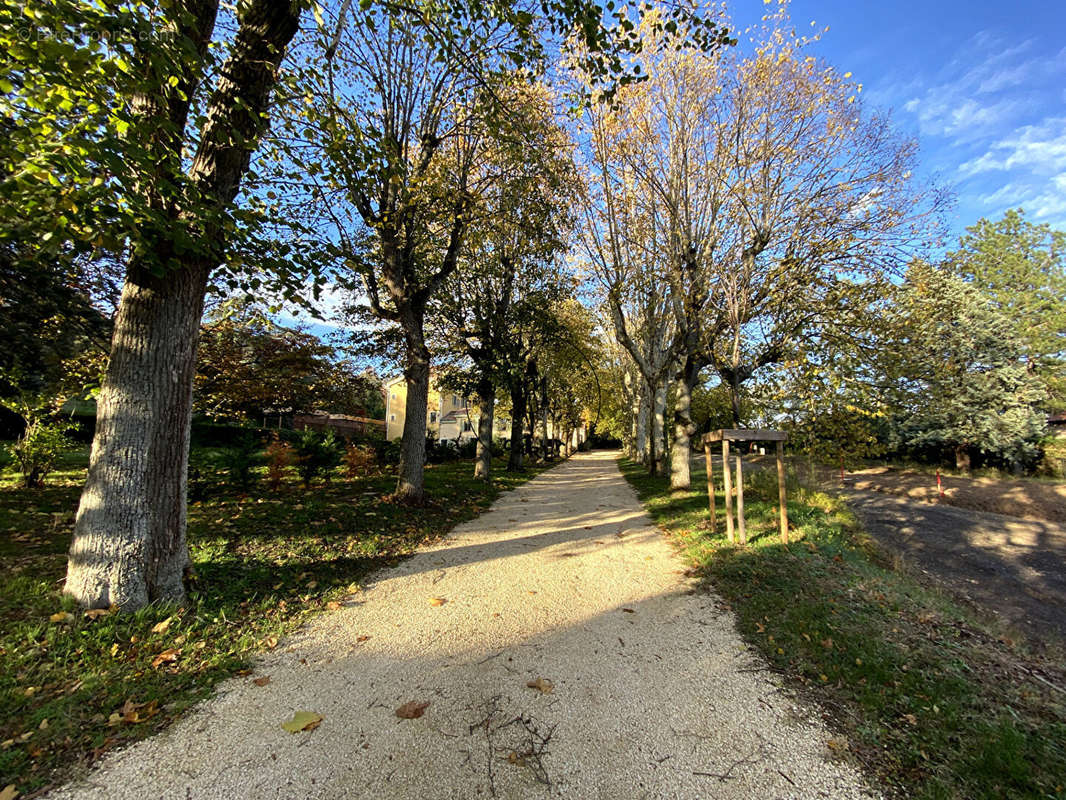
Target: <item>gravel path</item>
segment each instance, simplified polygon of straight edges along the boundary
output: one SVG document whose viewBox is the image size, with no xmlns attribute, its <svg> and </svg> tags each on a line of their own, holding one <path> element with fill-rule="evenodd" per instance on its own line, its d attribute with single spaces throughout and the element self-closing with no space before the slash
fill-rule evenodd
<svg viewBox="0 0 1066 800">
<path fill-rule="evenodd" d="M 943 584 L 955 594 L 1026 633 L 1036 644 L 1050 637 L 1066 642 L 1066 525 L 936 504 L 871 491 L 851 490 L 846 493 L 865 530 L 890 551 L 902 555 L 906 564 Z"/>
<path fill-rule="evenodd" d="M 55 798 L 380 798 L 422 800 L 437 798 L 846 798 L 871 797 L 859 773 L 834 757 L 816 714 L 796 707 L 734 631 L 733 619 L 709 594 L 694 592 L 684 574 L 684 566 L 645 515 L 610 453 L 581 454 L 503 497 L 480 518 L 457 528 L 448 540 L 383 573 L 345 608 L 323 617 L 262 662 L 254 676 L 225 683 L 217 696 L 166 732 L 107 758 L 85 781 L 51 795 Z M 298 709 L 324 716 L 316 730 L 289 735 L 279 726 Z M 429 704 L 420 719 L 399 719 L 394 711 L 409 700 Z M 271 678 L 262 688 L 252 681 L 261 675 Z M 526 686 L 539 678 L 547 692 Z"/>
</svg>

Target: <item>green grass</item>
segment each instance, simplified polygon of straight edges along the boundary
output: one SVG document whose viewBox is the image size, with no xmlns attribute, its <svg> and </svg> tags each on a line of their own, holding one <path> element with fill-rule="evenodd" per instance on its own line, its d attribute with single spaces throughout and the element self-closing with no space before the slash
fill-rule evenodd
<svg viewBox="0 0 1066 800">
<path fill-rule="evenodd" d="M 739 631 L 801 695 L 820 704 L 852 754 L 897 795 L 910 798 L 1066 798 L 1066 695 L 1033 677 L 1034 673 L 1066 689 L 1062 658 L 1036 654 L 909 575 L 894 571 L 870 544 L 841 500 L 828 494 L 792 487 L 788 505 L 793 544 L 782 546 L 776 531 L 776 475 L 755 473 L 745 477 L 749 547 L 735 547 L 708 531 L 706 491 L 670 492 L 666 479 L 647 476 L 640 466 L 623 461 L 622 470 L 658 524 L 671 535 L 703 580 L 725 598 L 735 613 Z M 705 487 L 705 473 L 693 473 L 693 486 Z M 719 531 L 724 497 L 718 493 Z"/>
<path fill-rule="evenodd" d="M 0 789 L 13 783 L 24 796 L 70 777 L 111 748 L 150 735 L 170 724 L 226 677 L 246 672 L 256 654 L 272 647 L 309 617 L 359 589 L 360 581 L 373 570 L 389 565 L 486 508 L 501 491 L 526 481 L 536 470 L 517 476 L 498 471 L 492 486 L 473 480 L 469 461 L 427 467 L 426 485 L 433 504 L 416 510 L 387 501 L 396 479 L 385 474 L 350 480 L 334 476 L 332 484 L 303 491 L 294 478 L 277 493 L 258 488 L 244 497 L 225 487 L 189 508 L 189 539 L 196 577 L 183 607 L 152 606 L 137 613 L 87 618 L 61 592 L 72 525 L 87 456 L 85 450 L 66 455 L 42 490 L 19 489 L 13 474 L 0 479 Z M 58 622 L 50 618 L 64 611 L 71 615 Z"/>
</svg>

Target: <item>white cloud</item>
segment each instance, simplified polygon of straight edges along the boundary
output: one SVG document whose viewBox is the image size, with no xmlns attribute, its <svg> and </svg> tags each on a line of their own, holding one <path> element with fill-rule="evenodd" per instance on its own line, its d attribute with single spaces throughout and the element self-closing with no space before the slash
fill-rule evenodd
<svg viewBox="0 0 1066 800">
<path fill-rule="evenodd" d="M 1056 92 L 1066 76 L 1066 47 L 1049 57 L 1032 55 L 1034 41 L 1028 40 L 1012 46 L 989 31 L 982 31 L 972 37 L 953 59 L 938 73 L 937 82 L 910 93 L 910 99 L 903 104 L 903 110 L 916 116 L 922 135 L 943 137 L 958 143 L 973 142 L 1002 131 L 1005 126 L 1015 127 L 1022 116 L 1041 107 L 1041 92 L 1052 86 Z"/>
<path fill-rule="evenodd" d="M 991 192 L 981 195 L 977 198 L 988 216 L 998 216 L 1008 209 L 1021 207 L 1025 209 L 1029 217 L 1035 221 L 1047 223 L 1058 229 L 1066 229 L 1066 170 L 1053 176 L 1048 182 L 1034 183 L 1024 179 L 1008 182 Z"/>
<path fill-rule="evenodd" d="M 1050 117 L 1038 124 L 1022 126 L 1007 136 L 993 142 L 984 154 L 961 165 L 958 169 L 960 175 L 966 177 L 990 171 L 1007 171 L 1015 169 L 1024 169 L 1037 174 L 1053 174 L 1066 169 L 1066 117 Z"/>
</svg>

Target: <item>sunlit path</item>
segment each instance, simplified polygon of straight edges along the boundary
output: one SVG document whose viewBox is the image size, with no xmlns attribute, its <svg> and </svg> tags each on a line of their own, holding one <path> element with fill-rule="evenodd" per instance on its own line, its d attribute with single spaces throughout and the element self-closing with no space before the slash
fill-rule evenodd
<svg viewBox="0 0 1066 800">
<path fill-rule="evenodd" d="M 223 685 L 220 695 L 167 732 L 106 759 L 85 783 L 52 796 L 106 798 L 472 798 L 476 797 L 671 798 L 866 797 L 860 776 L 830 756 L 825 730 L 781 692 L 734 632 L 731 616 L 709 595 L 692 590 L 680 561 L 650 523 L 615 465 L 613 453 L 581 454 L 502 498 L 483 517 L 457 528 L 450 539 L 383 573 L 350 606 L 317 620 L 306 632 L 264 660 L 253 676 Z M 289 734 L 279 726 L 298 710 L 314 711 L 324 718 L 315 731 Z M 408 702 L 429 703 L 418 719 L 399 719 L 395 709 Z M 252 680 L 269 675 L 265 687 Z"/>
</svg>

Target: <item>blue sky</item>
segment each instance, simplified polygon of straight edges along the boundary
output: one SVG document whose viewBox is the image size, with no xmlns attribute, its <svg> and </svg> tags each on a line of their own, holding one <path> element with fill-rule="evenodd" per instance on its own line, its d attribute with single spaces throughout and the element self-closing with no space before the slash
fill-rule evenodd
<svg viewBox="0 0 1066 800">
<path fill-rule="evenodd" d="M 1066 2 L 1062 0 L 1026 0 L 1010 2 L 983 0 L 905 0 L 793 0 L 790 13 L 799 33 L 808 30 L 811 20 L 831 29 L 815 47 L 819 55 L 863 84 L 866 104 L 890 110 L 897 128 L 920 141 L 922 168 L 956 190 L 957 202 L 948 222 L 952 235 L 949 243 L 981 217 L 998 218 L 1007 208 L 1024 207 L 1029 219 L 1066 230 Z M 732 8 L 737 22 L 763 5 L 749 0 Z"/>
</svg>

